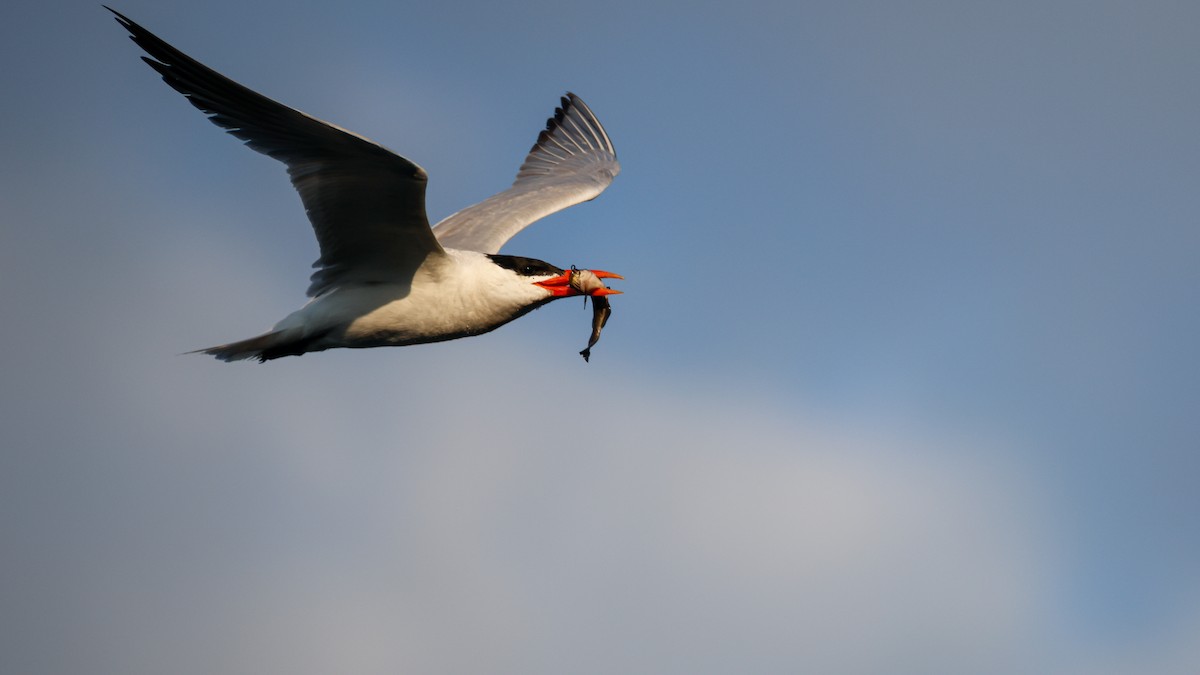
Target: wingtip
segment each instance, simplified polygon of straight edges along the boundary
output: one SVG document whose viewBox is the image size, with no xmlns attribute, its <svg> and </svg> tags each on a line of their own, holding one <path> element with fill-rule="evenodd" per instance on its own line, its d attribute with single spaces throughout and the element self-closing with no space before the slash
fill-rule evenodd
<svg viewBox="0 0 1200 675">
<path fill-rule="evenodd" d="M 115 20 L 124 27 L 130 29 L 138 25 L 120 12 L 107 5 L 102 4 L 103 8 L 115 15 Z"/>
</svg>

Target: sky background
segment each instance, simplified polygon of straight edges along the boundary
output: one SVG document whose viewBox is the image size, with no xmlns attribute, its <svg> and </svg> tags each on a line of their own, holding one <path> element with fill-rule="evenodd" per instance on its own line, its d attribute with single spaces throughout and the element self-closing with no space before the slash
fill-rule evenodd
<svg viewBox="0 0 1200 675">
<path fill-rule="evenodd" d="M 374 673 L 912 673 L 1196 673 L 1200 663 L 1200 302 L 1200 88 L 1200 5 L 1189 2 L 350 2 L 122 2 L 116 8 L 209 66 L 278 100 L 377 140 L 429 171 L 428 211 L 435 220 L 506 187 L 562 91 L 580 93 L 608 128 L 624 169 L 607 193 L 520 233 L 504 252 L 625 274 L 604 337 L 584 364 L 591 312 L 576 301 L 557 302 L 487 336 L 437 345 L 324 353 L 260 364 L 225 364 L 182 352 L 257 334 L 300 305 L 317 246 L 281 165 L 238 146 L 161 82 L 110 15 L 93 2 L 17 0 L 0 26 L 5 125 L 0 130 L 0 280 L 0 672 L 29 674 Z"/>
</svg>

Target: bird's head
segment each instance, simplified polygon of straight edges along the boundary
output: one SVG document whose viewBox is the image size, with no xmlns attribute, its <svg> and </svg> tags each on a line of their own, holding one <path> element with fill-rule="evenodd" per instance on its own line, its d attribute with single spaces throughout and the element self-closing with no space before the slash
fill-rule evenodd
<svg viewBox="0 0 1200 675">
<path fill-rule="evenodd" d="M 554 298 L 584 295 L 598 297 L 623 293 L 607 287 L 599 280 L 608 278 L 623 279 L 621 275 L 601 270 L 582 270 L 574 268 L 564 270 L 543 261 L 531 258 L 495 254 L 488 257 L 497 265 L 511 270 L 522 277 L 528 278 L 532 284 L 546 291 Z"/>
</svg>

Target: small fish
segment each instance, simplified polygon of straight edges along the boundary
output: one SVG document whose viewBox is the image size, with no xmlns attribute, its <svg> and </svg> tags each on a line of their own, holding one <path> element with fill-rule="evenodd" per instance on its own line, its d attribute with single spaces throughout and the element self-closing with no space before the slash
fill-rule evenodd
<svg viewBox="0 0 1200 675">
<path fill-rule="evenodd" d="M 601 332 L 608 319 L 612 312 L 608 298 L 604 296 L 599 296 L 592 299 L 593 309 L 592 332 L 586 348 L 579 353 L 588 362 L 590 357 L 591 349 L 599 340 Z"/>
<path fill-rule="evenodd" d="M 596 274 L 588 270 L 582 270 L 572 267 L 572 273 L 570 279 L 570 285 L 583 294 L 586 302 L 588 295 L 592 297 L 593 310 L 592 331 L 586 348 L 579 353 L 589 363 L 591 349 L 600 339 L 601 332 L 612 312 L 609 300 L 607 295 L 621 292 L 616 290 L 605 294 L 595 294 L 595 291 L 607 288 Z"/>
</svg>

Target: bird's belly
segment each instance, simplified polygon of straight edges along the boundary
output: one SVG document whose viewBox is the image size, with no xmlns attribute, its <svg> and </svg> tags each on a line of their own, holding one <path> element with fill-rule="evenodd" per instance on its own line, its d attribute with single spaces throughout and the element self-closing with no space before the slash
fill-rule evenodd
<svg viewBox="0 0 1200 675">
<path fill-rule="evenodd" d="M 487 333 L 523 314 L 521 307 L 478 303 L 456 294 L 409 292 L 401 297 L 387 289 L 363 288 L 330 297 L 323 308 L 314 308 L 311 318 L 327 327 L 319 341 L 323 348 L 397 346 L 435 342 Z"/>
<path fill-rule="evenodd" d="M 511 320 L 515 316 L 481 316 L 470 313 L 443 313 L 423 321 L 414 317 L 419 314 L 402 302 L 396 302 L 353 320 L 345 326 L 343 338 L 348 346 L 364 346 L 407 345 L 446 340 L 486 333 Z"/>
</svg>

